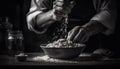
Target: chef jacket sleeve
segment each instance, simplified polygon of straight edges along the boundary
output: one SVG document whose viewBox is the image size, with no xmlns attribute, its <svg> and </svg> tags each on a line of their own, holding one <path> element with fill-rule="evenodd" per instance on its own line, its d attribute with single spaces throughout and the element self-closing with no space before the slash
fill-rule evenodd
<svg viewBox="0 0 120 69">
<path fill-rule="evenodd" d="M 104 32 L 103 33 L 107 35 L 108 35 L 113 33 L 115 29 L 116 17 L 116 5 L 115 0 L 93 0 L 94 6 L 97 12 L 97 14 L 92 18 L 91 19 L 91 20 L 95 20 L 100 22 L 101 23 L 106 27 L 107 27 L 107 30 Z"/>
<path fill-rule="evenodd" d="M 40 28 L 42 29 L 38 31 L 36 28 L 36 16 L 40 14 L 41 13 L 48 11 L 50 8 L 50 0 L 31 0 L 31 6 L 29 11 L 26 17 L 28 18 L 26 18 L 27 20 L 28 29 L 35 32 L 36 33 L 40 34 L 45 32 L 47 30 L 42 28 Z"/>
</svg>

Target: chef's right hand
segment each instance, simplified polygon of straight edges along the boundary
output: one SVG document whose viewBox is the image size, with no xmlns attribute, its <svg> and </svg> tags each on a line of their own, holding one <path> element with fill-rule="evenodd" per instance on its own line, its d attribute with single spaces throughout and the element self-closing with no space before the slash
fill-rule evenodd
<svg viewBox="0 0 120 69">
<path fill-rule="evenodd" d="M 75 3 L 74 1 L 64 0 L 55 0 L 53 4 L 53 19 L 59 21 L 68 14 L 70 13 L 72 8 L 74 7 Z"/>
<path fill-rule="evenodd" d="M 78 26 L 74 27 L 71 31 L 69 31 L 67 39 L 68 40 L 72 41 L 76 43 L 83 43 L 87 41 L 88 41 L 89 37 L 90 37 L 88 31 L 87 33 L 86 29 L 80 26 Z"/>
</svg>

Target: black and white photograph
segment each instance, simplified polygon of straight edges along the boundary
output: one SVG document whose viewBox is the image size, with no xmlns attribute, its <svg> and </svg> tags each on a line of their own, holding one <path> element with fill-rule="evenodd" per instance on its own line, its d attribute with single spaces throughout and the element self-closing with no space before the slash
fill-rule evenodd
<svg viewBox="0 0 120 69">
<path fill-rule="evenodd" d="M 120 1 L 118 0 L 1 0 L 0 3 L 0 66 L 79 66 L 83 67 L 92 66 L 92 67 L 97 66 L 98 68 L 104 66 L 119 66 L 120 64 Z"/>
</svg>

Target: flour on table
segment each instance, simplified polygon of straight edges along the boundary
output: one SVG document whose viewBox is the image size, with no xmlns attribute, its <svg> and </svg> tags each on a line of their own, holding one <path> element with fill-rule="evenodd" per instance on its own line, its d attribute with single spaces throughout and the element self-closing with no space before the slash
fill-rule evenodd
<svg viewBox="0 0 120 69">
<path fill-rule="evenodd" d="M 41 61 L 48 62 L 61 63 L 80 63 L 78 61 L 66 60 L 58 59 L 50 58 L 50 57 L 46 55 L 44 56 L 37 56 L 31 59 L 34 61 Z"/>
</svg>

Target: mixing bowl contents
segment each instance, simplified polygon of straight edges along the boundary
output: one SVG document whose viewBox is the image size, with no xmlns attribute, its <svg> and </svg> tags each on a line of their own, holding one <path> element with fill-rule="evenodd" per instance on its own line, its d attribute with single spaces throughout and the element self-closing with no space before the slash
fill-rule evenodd
<svg viewBox="0 0 120 69">
<path fill-rule="evenodd" d="M 47 44 L 47 46 L 45 47 L 52 48 L 74 48 L 82 46 L 85 46 L 83 44 L 75 43 L 72 42 L 72 41 L 64 39 L 60 39 L 56 41 L 55 41 L 52 43 Z"/>
</svg>

